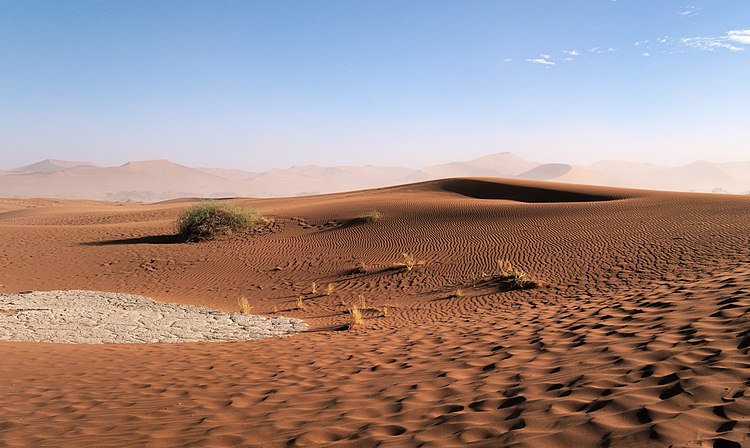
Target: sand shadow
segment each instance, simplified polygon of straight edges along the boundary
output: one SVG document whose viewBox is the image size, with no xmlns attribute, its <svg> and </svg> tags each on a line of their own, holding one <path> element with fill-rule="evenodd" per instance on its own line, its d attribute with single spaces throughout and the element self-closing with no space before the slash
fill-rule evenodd
<svg viewBox="0 0 750 448">
<path fill-rule="evenodd" d="M 530 186 L 473 179 L 450 179 L 444 181 L 441 186 L 443 190 L 459 194 L 470 198 L 494 200 L 508 200 L 529 203 L 559 203 L 610 201 L 620 199 L 610 194 L 599 194 L 591 192 L 567 190 L 563 188 L 557 189 L 553 187 Z"/>
<path fill-rule="evenodd" d="M 323 228 L 315 231 L 314 234 L 320 234 L 327 233 L 339 230 L 343 230 L 355 227 L 362 226 L 375 223 L 375 222 L 362 217 L 356 217 L 358 218 L 354 218 L 341 221 L 336 221 L 336 224 L 330 225 Z"/>
<path fill-rule="evenodd" d="M 159 235 L 140 237 L 120 239 L 97 241 L 81 243 L 84 246 L 101 246 L 124 245 L 147 244 L 161 245 L 162 244 L 177 244 L 184 243 L 188 241 L 186 237 L 180 234 L 169 234 L 167 235 Z"/>
</svg>

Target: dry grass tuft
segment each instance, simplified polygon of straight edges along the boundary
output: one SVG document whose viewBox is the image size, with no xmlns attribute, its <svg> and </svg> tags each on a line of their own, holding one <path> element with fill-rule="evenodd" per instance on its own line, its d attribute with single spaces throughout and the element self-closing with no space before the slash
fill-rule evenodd
<svg viewBox="0 0 750 448">
<path fill-rule="evenodd" d="M 316 282 L 312 282 L 311 287 L 311 292 L 312 294 L 316 294 L 317 292 L 317 286 Z"/>
<path fill-rule="evenodd" d="M 329 283 L 326 288 L 326 294 L 327 296 L 331 296 L 333 293 L 335 288 L 333 284 Z"/>
<path fill-rule="evenodd" d="M 277 314 L 278 312 L 278 307 L 275 305 L 274 304 L 272 311 L 273 314 Z"/>
<path fill-rule="evenodd" d="M 352 274 L 365 274 L 369 272 L 369 266 L 364 262 L 359 262 L 356 267 L 352 268 L 350 272 Z"/>
<path fill-rule="evenodd" d="M 411 254 L 404 252 L 402 253 L 403 261 L 401 262 L 397 262 L 393 264 L 393 267 L 400 269 L 407 270 L 405 271 L 410 272 L 419 266 L 423 266 L 426 262 L 423 260 L 418 260 Z"/>
<path fill-rule="evenodd" d="M 305 309 L 305 306 L 304 301 L 302 296 L 301 296 L 299 297 L 298 297 L 295 303 L 295 308 L 301 310 Z"/>
<path fill-rule="evenodd" d="M 248 299 L 243 296 L 238 299 L 238 303 L 240 311 L 243 314 L 249 314 L 251 313 L 252 307 L 249 302 Z"/>
<path fill-rule="evenodd" d="M 356 306 L 352 306 L 349 311 L 351 319 L 349 326 L 350 329 L 354 328 L 361 325 L 363 318 L 361 310 Z"/>
<path fill-rule="evenodd" d="M 455 289 L 451 296 L 455 298 L 459 298 L 463 297 L 463 290 L 461 289 Z"/>
<path fill-rule="evenodd" d="M 360 217 L 356 219 L 358 220 L 356 221 L 363 222 L 377 222 L 381 220 L 382 216 L 381 212 L 380 212 L 376 210 L 371 210 Z"/>
<path fill-rule="evenodd" d="M 541 282 L 538 280 L 531 277 L 525 272 L 514 267 L 510 261 L 503 259 L 498 259 L 499 279 L 502 285 L 512 290 L 532 289 L 541 286 Z"/>
<path fill-rule="evenodd" d="M 384 318 L 388 317 L 388 306 L 383 304 L 382 315 Z"/>
</svg>

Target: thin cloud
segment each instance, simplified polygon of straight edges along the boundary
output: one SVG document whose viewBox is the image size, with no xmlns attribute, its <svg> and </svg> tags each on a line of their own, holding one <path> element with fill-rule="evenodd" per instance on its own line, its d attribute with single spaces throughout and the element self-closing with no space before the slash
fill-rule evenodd
<svg viewBox="0 0 750 448">
<path fill-rule="evenodd" d="M 528 59 L 525 61 L 546 66 L 552 66 L 556 65 L 554 61 L 550 61 L 551 55 L 544 54 L 539 57 L 540 58 L 534 58 Z"/>
<path fill-rule="evenodd" d="M 574 50 L 566 50 L 562 52 L 566 54 L 569 56 L 580 56 L 580 54 L 578 51 Z"/>
<path fill-rule="evenodd" d="M 726 33 L 725 37 L 730 40 L 744 45 L 750 45 L 750 29 L 745 30 L 732 30 Z"/>
<path fill-rule="evenodd" d="M 733 52 L 742 51 L 745 49 L 739 45 L 750 45 L 750 29 L 746 30 L 733 30 L 726 32 L 723 36 L 713 37 L 705 37 L 701 36 L 693 37 L 684 37 L 680 39 L 680 43 L 684 46 L 705 51 L 728 50 Z"/>
<path fill-rule="evenodd" d="M 689 17 L 694 16 L 700 14 L 701 8 L 698 8 L 694 6 L 686 6 L 680 13 L 679 11 L 679 15 L 685 17 Z"/>
</svg>

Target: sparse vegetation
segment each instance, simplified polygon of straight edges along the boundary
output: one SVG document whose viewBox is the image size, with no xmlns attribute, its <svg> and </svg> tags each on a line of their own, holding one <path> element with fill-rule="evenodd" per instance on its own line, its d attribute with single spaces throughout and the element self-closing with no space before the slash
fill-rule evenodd
<svg viewBox="0 0 750 448">
<path fill-rule="evenodd" d="M 361 310 L 356 306 L 352 306 L 349 311 L 351 319 L 349 326 L 350 329 L 354 328 L 360 325 L 361 325 L 363 319 Z"/>
<path fill-rule="evenodd" d="M 451 296 L 455 298 L 459 298 L 463 297 L 463 290 L 461 289 L 455 289 Z"/>
<path fill-rule="evenodd" d="M 392 264 L 396 268 L 405 270 L 408 272 L 410 272 L 418 266 L 421 266 L 425 264 L 425 260 L 418 260 L 411 254 L 404 252 L 402 253 L 403 261 Z"/>
<path fill-rule="evenodd" d="M 302 296 L 298 297 L 295 303 L 295 308 L 298 309 L 302 310 L 306 308 L 305 307 L 304 301 Z"/>
<path fill-rule="evenodd" d="M 387 305 L 383 305 L 382 314 L 384 318 L 388 317 L 388 307 Z"/>
<path fill-rule="evenodd" d="M 357 218 L 357 221 L 362 222 L 377 222 L 381 220 L 382 216 L 381 212 L 380 212 L 376 210 L 371 210 L 362 215 L 361 217 Z"/>
<path fill-rule="evenodd" d="M 497 261 L 499 272 L 499 279 L 503 286 L 511 290 L 528 289 L 538 288 L 541 284 L 540 281 L 531 277 L 525 272 L 514 267 L 510 261 L 503 259 L 498 259 Z"/>
<path fill-rule="evenodd" d="M 252 307 L 246 297 L 243 296 L 238 299 L 238 303 L 240 311 L 243 314 L 250 314 L 252 309 Z"/>
<path fill-rule="evenodd" d="M 316 282 L 312 282 L 311 287 L 311 292 L 312 294 L 316 294 L 317 292 L 317 284 Z"/>
<path fill-rule="evenodd" d="M 257 226 L 264 219 L 257 212 L 230 204 L 213 201 L 204 201 L 185 210 L 178 218 L 177 223 L 179 234 L 189 241 L 195 241 L 208 240 L 220 235 L 229 234 L 233 232 L 251 229 Z"/>
<path fill-rule="evenodd" d="M 369 266 L 364 262 L 359 262 L 356 267 L 352 268 L 350 272 L 352 274 L 364 274 L 369 272 Z"/>
<path fill-rule="evenodd" d="M 334 290 L 334 285 L 330 283 L 329 283 L 326 288 L 326 294 L 327 296 L 331 296 L 333 294 Z"/>
<path fill-rule="evenodd" d="M 277 314 L 278 312 L 278 307 L 275 305 L 274 304 L 272 311 L 273 314 Z"/>
</svg>

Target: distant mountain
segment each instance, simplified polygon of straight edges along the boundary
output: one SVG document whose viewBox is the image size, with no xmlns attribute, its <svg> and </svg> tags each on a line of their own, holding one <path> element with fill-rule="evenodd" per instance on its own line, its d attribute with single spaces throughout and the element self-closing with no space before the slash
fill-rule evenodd
<svg viewBox="0 0 750 448">
<path fill-rule="evenodd" d="M 8 172 L 25 174 L 34 173 L 50 173 L 75 169 L 90 168 L 96 168 L 97 166 L 88 162 L 75 162 L 59 160 L 47 159 L 36 163 L 11 170 Z"/>
<path fill-rule="evenodd" d="M 339 192 L 378 187 L 449 177 L 499 177 L 665 190 L 712 192 L 750 193 L 750 162 L 717 163 L 701 161 L 678 167 L 670 167 L 624 161 L 603 161 L 584 166 L 556 163 L 539 163 L 526 161 L 509 151 L 475 159 L 430 166 L 420 169 L 374 166 L 347 166 L 325 167 L 310 165 L 256 172 L 218 168 L 192 168 L 165 160 L 135 161 L 115 167 L 99 167 L 91 163 L 47 160 L 0 173 L 0 197 L 40 197 L 154 201 L 183 197 L 270 197 Z"/>
<path fill-rule="evenodd" d="M 414 173 L 413 169 L 397 167 L 353 166 L 325 167 L 313 166 L 295 166 L 288 169 L 273 169 L 259 175 L 249 182 L 250 189 L 256 196 L 288 196 L 346 191 L 378 187 L 403 183 L 407 183 L 407 178 Z"/>
<path fill-rule="evenodd" d="M 243 181 L 252 179 L 256 177 L 262 173 L 244 171 L 235 169 L 213 168 L 196 168 L 205 173 L 221 177 L 229 180 L 238 181 Z"/>
<path fill-rule="evenodd" d="M 164 160 L 150 161 L 130 162 L 118 167 L 101 167 L 57 170 L 53 172 L 41 172 L 21 173 L 17 170 L 13 170 L 14 174 L 0 176 L 0 192 L 1 196 L 22 197 L 43 197 L 154 201 L 187 196 L 238 196 L 235 183 L 226 179 Z"/>
<path fill-rule="evenodd" d="M 485 156 L 472 160 L 464 162 L 455 162 L 439 165 L 430 166 L 419 170 L 416 176 L 422 180 L 450 177 L 475 176 L 496 177 L 512 177 L 526 171 L 530 170 L 539 165 L 538 163 L 529 162 L 524 160 L 509 151 L 497 154 Z"/>
</svg>

